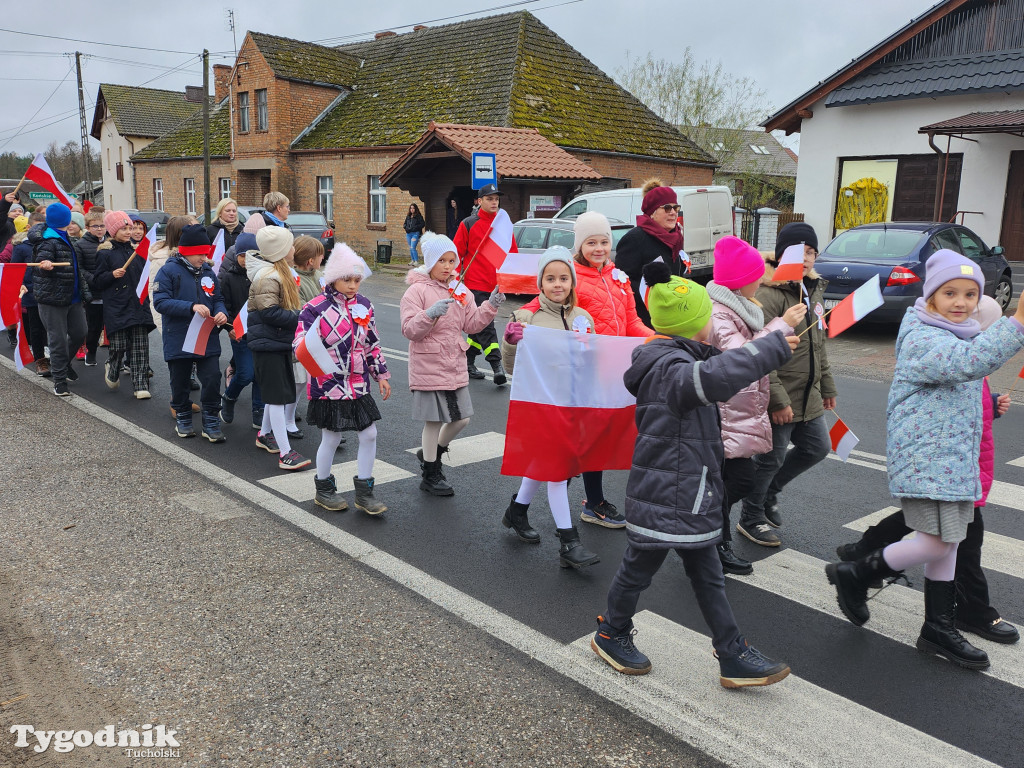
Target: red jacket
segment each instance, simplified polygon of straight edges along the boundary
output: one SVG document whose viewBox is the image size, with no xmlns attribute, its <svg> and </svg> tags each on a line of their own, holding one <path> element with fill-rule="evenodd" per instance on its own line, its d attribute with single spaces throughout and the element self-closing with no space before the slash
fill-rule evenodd
<svg viewBox="0 0 1024 768">
<path fill-rule="evenodd" d="M 481 210 L 463 220 L 459 225 L 453 241 L 457 248 L 460 262 L 459 268 L 466 271 L 464 283 L 470 290 L 490 292 L 497 286 L 496 268 L 487 259 L 479 256 L 474 257 L 483 238 L 489 234 L 494 215 Z M 513 236 L 510 252 L 518 252 L 517 245 Z"/>
</svg>

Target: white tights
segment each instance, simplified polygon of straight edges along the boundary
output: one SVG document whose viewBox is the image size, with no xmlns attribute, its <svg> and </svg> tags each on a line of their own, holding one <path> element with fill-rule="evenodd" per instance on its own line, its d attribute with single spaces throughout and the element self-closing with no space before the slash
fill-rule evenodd
<svg viewBox="0 0 1024 768">
<path fill-rule="evenodd" d="M 422 434 L 422 440 L 423 458 L 425 462 L 431 462 L 437 459 L 438 446 L 447 447 L 469 423 L 469 417 L 449 423 L 434 421 L 425 422 Z"/>
<path fill-rule="evenodd" d="M 377 429 L 375 423 L 357 433 L 359 443 L 357 457 L 357 477 L 361 479 L 370 479 L 373 475 L 373 466 L 375 461 L 376 449 Z M 343 436 L 342 432 L 325 429 L 321 431 L 322 438 L 316 457 L 317 478 L 323 480 L 330 476 L 335 454 Z"/>
<path fill-rule="evenodd" d="M 568 480 L 559 482 L 547 482 L 547 489 L 548 501 L 557 529 L 567 529 L 573 526 L 567 492 Z M 532 479 L 524 477 L 516 497 L 516 502 L 525 505 L 529 505 L 533 499 L 542 481 Z"/>
<path fill-rule="evenodd" d="M 956 556 L 958 544 L 945 542 L 938 536 L 920 532 L 916 532 L 912 538 L 891 544 L 884 549 L 883 558 L 890 567 L 899 572 L 912 565 L 925 564 L 925 577 L 932 581 L 953 581 L 955 577 Z"/>
<path fill-rule="evenodd" d="M 291 451 L 290 442 L 288 436 L 288 430 L 286 412 L 287 405 L 281 405 L 267 404 L 264 409 L 263 427 L 260 431 L 260 435 L 265 435 L 268 431 L 272 432 L 277 443 L 282 457 Z"/>
</svg>

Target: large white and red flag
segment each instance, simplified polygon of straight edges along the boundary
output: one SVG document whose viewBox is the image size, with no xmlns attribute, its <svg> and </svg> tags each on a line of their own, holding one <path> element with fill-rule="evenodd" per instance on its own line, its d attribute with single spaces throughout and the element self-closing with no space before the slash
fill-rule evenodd
<svg viewBox="0 0 1024 768">
<path fill-rule="evenodd" d="M 5 327 L 13 326 L 21 321 L 20 291 L 28 265 L 24 263 L 1 263 L 0 268 L 0 326 Z"/>
<path fill-rule="evenodd" d="M 17 345 L 14 354 L 14 359 L 16 366 L 16 370 L 20 371 L 27 365 L 31 363 L 35 360 L 27 337 L 23 322 L 19 322 L 17 329 Z"/>
<path fill-rule="evenodd" d="M 236 340 L 240 340 L 247 334 L 248 316 L 248 309 L 247 302 L 242 304 L 241 308 L 234 319 L 232 325 L 235 335 Z"/>
<path fill-rule="evenodd" d="M 538 283 L 538 266 L 540 254 L 514 252 L 508 254 L 501 266 L 497 270 L 497 286 L 501 292 L 509 294 L 539 294 Z"/>
<path fill-rule="evenodd" d="M 215 323 L 212 317 L 205 318 L 198 314 L 194 314 L 187 331 L 183 347 L 183 352 L 200 356 L 205 356 L 208 340 L 215 327 Z"/>
<path fill-rule="evenodd" d="M 219 275 L 220 268 L 222 264 L 225 253 L 225 232 L 224 228 L 218 228 L 218 233 L 213 243 L 213 247 L 211 259 L 212 261 L 214 274 Z"/>
<path fill-rule="evenodd" d="M 845 298 L 831 310 L 829 322 L 828 336 L 832 338 L 843 332 L 877 308 L 883 305 L 884 301 L 881 291 L 879 275 L 875 274 L 868 280 Z"/>
<path fill-rule="evenodd" d="M 56 196 L 60 202 L 72 208 L 75 202 L 59 183 L 51 170 L 43 154 L 38 153 L 25 173 L 24 178 L 34 182 Z"/>
<path fill-rule="evenodd" d="M 804 259 L 804 243 L 788 246 L 784 251 L 774 272 L 772 281 L 798 281 L 803 279 Z"/>
<path fill-rule="evenodd" d="M 830 430 L 829 434 L 833 452 L 834 451 L 845 463 L 853 450 L 859 442 L 859 439 L 840 418 L 836 415 L 836 422 Z"/>
<path fill-rule="evenodd" d="M 630 468 L 637 431 L 635 424 L 635 399 L 624 387 L 623 375 L 630 365 L 632 350 L 644 340 L 639 337 L 608 336 L 527 326 L 517 348 L 516 362 L 511 391 L 501 474 L 558 482 L 585 471 L 618 470 Z"/>
<path fill-rule="evenodd" d="M 331 357 L 318 331 L 319 319 L 307 329 L 304 335 L 299 341 L 295 351 L 296 358 L 313 378 L 321 378 L 337 373 L 341 370 Z"/>
<path fill-rule="evenodd" d="M 481 256 L 493 265 L 495 270 L 499 270 L 512 250 L 513 240 L 513 225 L 507 212 L 503 209 L 499 209 L 493 218 L 490 230 L 477 249 L 477 256 Z M 468 264 L 459 266 L 464 271 Z M 534 281 L 537 274 L 534 270 Z"/>
<path fill-rule="evenodd" d="M 156 240 L 156 225 L 155 223 L 135 248 L 135 255 L 139 257 L 143 260 L 143 267 L 141 277 L 136 289 L 136 293 L 141 305 L 145 302 L 149 291 L 150 263 L 148 259 L 148 254 L 150 249 Z"/>
</svg>

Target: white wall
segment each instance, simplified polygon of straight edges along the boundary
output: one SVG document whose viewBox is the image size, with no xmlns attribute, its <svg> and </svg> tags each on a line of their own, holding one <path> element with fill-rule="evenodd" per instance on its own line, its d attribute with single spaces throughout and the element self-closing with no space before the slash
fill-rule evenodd
<svg viewBox="0 0 1024 768">
<path fill-rule="evenodd" d="M 920 127 L 977 111 L 1024 110 L 1024 94 L 999 94 L 952 96 L 935 99 L 915 99 L 826 109 L 822 100 L 812 106 L 813 117 L 801 121 L 800 152 L 794 210 L 805 214 L 805 220 L 815 228 L 822 248 L 830 238 L 833 228 L 840 157 L 898 154 L 933 154 L 926 135 L 917 132 Z M 990 245 L 998 245 L 1010 150 L 1024 150 L 1024 139 L 1001 134 L 971 135 L 978 143 L 953 138 L 949 152 L 963 154 L 963 165 L 957 210 L 983 211 L 983 215 L 969 215 L 964 218 L 965 225 L 976 231 Z M 947 137 L 936 137 L 935 144 L 945 151 Z"/>
<path fill-rule="evenodd" d="M 109 210 L 120 210 L 136 208 L 133 186 L 133 167 L 129 160 L 131 155 L 151 143 L 154 139 L 135 137 L 127 138 L 120 135 L 113 120 L 108 113 L 102 124 L 100 146 L 103 189 L 103 197 L 102 204 Z M 123 182 L 117 180 L 116 165 L 120 161 L 123 165 Z"/>
</svg>

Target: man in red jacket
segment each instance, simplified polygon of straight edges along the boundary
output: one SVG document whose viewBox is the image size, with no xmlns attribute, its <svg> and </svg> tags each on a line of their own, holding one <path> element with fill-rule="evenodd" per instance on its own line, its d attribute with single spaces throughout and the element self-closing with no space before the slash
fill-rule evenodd
<svg viewBox="0 0 1024 768">
<path fill-rule="evenodd" d="M 479 190 L 477 199 L 478 211 L 461 222 L 453 239 L 458 251 L 460 263 L 465 271 L 464 284 L 472 293 L 478 306 L 487 300 L 497 284 L 496 267 L 483 257 L 475 257 L 484 239 L 489 235 L 494 218 L 500 207 L 500 196 L 504 194 L 493 184 L 487 184 Z M 478 333 L 469 335 L 467 355 L 467 365 L 470 379 L 482 379 L 486 377 L 475 365 L 476 356 L 482 353 L 492 367 L 495 384 L 500 387 L 507 382 L 507 376 L 502 366 L 500 348 L 493 322 Z M 518 250 L 513 236 L 511 253 Z"/>
</svg>

